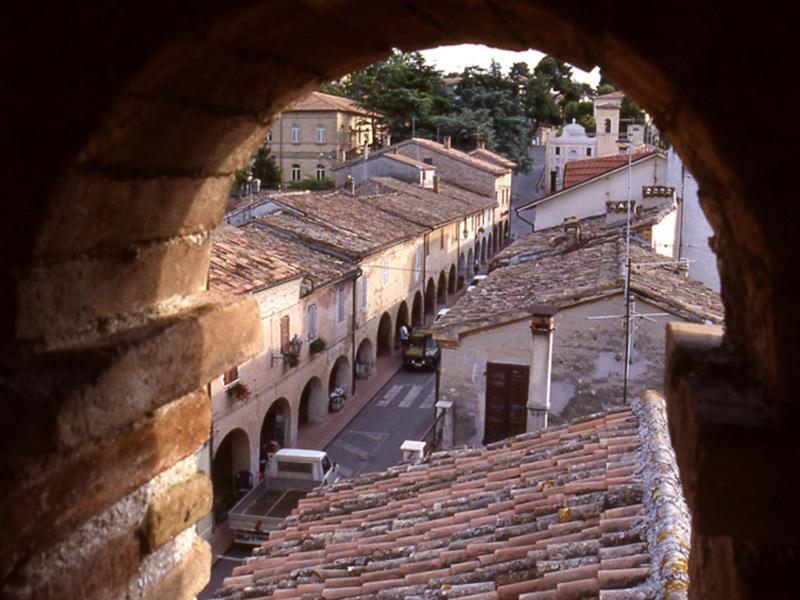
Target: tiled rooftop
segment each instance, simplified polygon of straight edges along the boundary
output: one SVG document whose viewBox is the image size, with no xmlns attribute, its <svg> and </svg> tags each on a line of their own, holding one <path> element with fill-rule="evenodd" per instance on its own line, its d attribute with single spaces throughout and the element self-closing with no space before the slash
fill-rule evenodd
<svg viewBox="0 0 800 600">
<path fill-rule="evenodd" d="M 492 151 L 482 148 L 478 148 L 468 153 L 469 155 L 480 160 L 492 163 L 511 169 L 516 168 L 517 164 L 514 162 Z"/>
<path fill-rule="evenodd" d="M 387 212 L 426 227 L 435 227 L 454 221 L 488 208 L 492 208 L 497 204 L 494 199 L 463 190 L 454 186 L 441 183 L 439 192 L 390 177 L 374 177 L 358 186 L 358 194 L 367 201 Z"/>
<path fill-rule="evenodd" d="M 621 154 L 578 160 L 567 162 L 564 168 L 564 180 L 563 189 L 566 189 L 628 164 L 628 158 L 627 153 Z M 660 149 L 653 146 L 644 146 L 633 149 L 631 159 L 635 161 L 659 153 Z"/>
<path fill-rule="evenodd" d="M 272 241 L 266 234 L 250 228 L 242 229 L 222 224 L 211 233 L 212 247 L 209 269 L 209 289 L 240 294 L 256 291 L 277 283 L 302 275 L 303 268 L 287 260 L 287 256 L 273 249 Z"/>
<path fill-rule="evenodd" d="M 526 317 L 534 304 L 562 308 L 577 303 L 601 298 L 621 292 L 623 288 L 623 266 L 625 258 L 625 243 L 618 238 L 580 246 L 571 251 L 554 254 L 493 270 L 481 284 L 461 298 L 432 328 L 439 337 L 456 339 L 460 333 L 491 325 Z M 631 276 L 631 289 L 637 297 L 657 305 L 675 315 L 695 322 L 708 320 L 718 324 L 724 320 L 724 310 L 719 293 L 676 272 L 674 267 L 662 264 L 667 259 L 634 241 L 631 246 L 632 269 Z"/>
<path fill-rule="evenodd" d="M 291 104 L 285 111 L 338 111 L 373 116 L 377 114 L 362 107 L 356 102 L 351 99 L 314 91 L 307 96 Z"/>
<path fill-rule="evenodd" d="M 340 193 L 310 193 L 275 197 L 276 200 L 290 207 L 301 214 L 283 211 L 258 217 L 260 223 L 289 232 L 312 244 L 316 244 L 354 259 L 362 258 L 387 246 L 421 234 L 427 229 L 405 219 L 386 213 L 363 199 Z"/>
<path fill-rule="evenodd" d="M 564 252 L 569 245 L 571 237 L 565 232 L 563 224 L 523 235 L 492 258 L 492 264 L 499 266 L 507 266 L 515 256 L 519 260 L 526 260 Z M 581 242 L 598 241 L 605 239 L 617 239 L 624 231 L 627 223 L 623 220 L 607 225 L 606 214 L 578 219 Z M 638 206 L 631 219 L 631 232 L 635 234 L 648 232 L 668 214 L 677 207 L 673 203 L 665 203 L 665 206 L 643 209 Z"/>
<path fill-rule="evenodd" d="M 490 172 L 495 175 L 502 175 L 510 172 L 511 168 L 497 164 L 471 155 L 451 147 L 447 147 L 435 141 L 422 138 L 413 138 L 396 144 L 395 147 L 400 147 L 416 143 L 421 146 L 455 159 L 482 170 Z"/>
<path fill-rule="evenodd" d="M 627 409 L 589 416 L 573 423 L 511 438 L 483 448 L 465 448 L 435 453 L 424 463 L 402 465 L 338 483 L 311 493 L 245 565 L 236 567 L 217 596 L 240 598 L 341 598 L 358 599 L 445 598 L 484 599 L 602 598 L 606 600 L 646 598 L 686 598 L 690 519 L 680 492 L 674 456 L 666 429 L 663 398 L 651 392 Z"/>
</svg>

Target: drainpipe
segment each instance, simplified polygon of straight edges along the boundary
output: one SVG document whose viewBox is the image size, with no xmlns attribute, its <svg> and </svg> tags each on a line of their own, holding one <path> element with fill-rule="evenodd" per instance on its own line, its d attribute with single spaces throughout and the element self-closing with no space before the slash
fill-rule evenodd
<svg viewBox="0 0 800 600">
<path fill-rule="evenodd" d="M 519 219 L 520 219 L 531 227 L 531 232 L 535 232 L 535 227 L 534 222 L 529 221 L 521 215 L 519 207 L 514 209 Z"/>
<path fill-rule="evenodd" d="M 351 392 L 351 396 L 355 395 L 356 389 L 356 307 L 356 294 L 358 277 L 363 273 L 360 268 L 353 279 L 352 292 L 352 304 L 351 327 L 351 362 L 352 366 L 351 371 L 352 388 Z"/>
</svg>

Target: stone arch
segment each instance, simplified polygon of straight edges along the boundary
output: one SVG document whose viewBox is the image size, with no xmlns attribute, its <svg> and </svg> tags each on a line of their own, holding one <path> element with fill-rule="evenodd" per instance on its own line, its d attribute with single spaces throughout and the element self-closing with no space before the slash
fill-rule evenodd
<svg viewBox="0 0 800 600">
<path fill-rule="evenodd" d="M 386 356 L 391 355 L 393 343 L 392 334 L 392 323 L 390 314 L 388 312 L 384 312 L 381 317 L 379 323 L 377 337 L 377 356 Z"/>
<path fill-rule="evenodd" d="M 441 270 L 439 275 L 437 289 L 437 295 L 436 300 L 438 305 L 444 305 L 447 300 L 447 278 L 444 271 L 445 270 Z"/>
<path fill-rule="evenodd" d="M 487 244 L 484 240 L 484 243 L 481 244 L 480 249 L 480 264 L 483 265 L 486 263 L 487 253 Z"/>
<path fill-rule="evenodd" d="M 351 389 L 351 384 L 350 379 L 351 375 L 350 364 L 347 356 L 342 355 L 336 359 L 335 363 L 331 369 L 328 381 L 328 394 L 330 395 L 336 387 L 344 389 L 346 393 L 350 393 Z"/>
<path fill-rule="evenodd" d="M 7 69 L 7 87 L 20 92 L 6 113 L 12 139 L 30 140 L 7 160 L 5 172 L 15 174 L 5 192 L 18 200 L 2 221 L 6 278 L 2 338 L 13 366 L 33 342 L 68 338 L 86 331 L 86 361 L 101 370 L 102 360 L 91 353 L 112 341 L 104 325 L 113 315 L 141 315 L 167 297 L 189 296 L 201 288 L 205 268 L 180 252 L 182 278 L 170 279 L 179 259 L 159 245 L 181 243 L 185 235 L 208 231 L 216 223 L 231 174 L 260 143 L 271 115 L 314 84 L 385 57 L 389 48 L 421 49 L 442 43 L 479 42 L 506 48 L 542 47 L 583 68 L 602 63 L 605 72 L 648 111 L 679 151 L 705 194 L 701 200 L 714 228 L 727 309 L 726 350 L 750 367 L 768 406 L 791 423 L 797 422 L 800 406 L 793 397 L 800 381 L 793 357 L 800 324 L 794 315 L 796 297 L 786 282 L 798 280 L 795 208 L 784 199 L 792 184 L 793 135 L 766 154 L 748 140 L 752 123 L 736 117 L 759 103 L 761 91 L 742 89 L 737 82 L 757 77 L 764 60 L 783 67 L 794 53 L 792 36 L 780 35 L 782 12 L 759 11 L 756 21 L 725 12 L 725 27 L 707 27 L 714 17 L 681 21 L 682 43 L 665 47 L 663 40 L 675 37 L 673 17 L 650 23 L 645 34 L 602 12 L 585 13 L 578 4 L 512 1 L 455 12 L 452 1 L 430 0 L 424 14 L 388 0 L 324 8 L 300 16 L 269 3 L 214 10 L 202 0 L 192 12 L 177 3 L 163 8 L 157 20 L 123 0 L 111 15 L 89 7 L 19 16 L 7 43 L 24 53 L 28 47 L 46 47 L 66 28 L 75 42 L 59 47 L 59 53 L 36 52 L 36 69 Z M 158 364 L 160 380 L 177 383 L 167 389 L 145 390 L 152 395 L 135 406 L 131 390 L 143 389 L 136 369 L 110 383 L 99 403 L 120 420 L 118 430 L 139 420 L 156 405 L 172 402 L 220 373 L 258 346 L 225 354 L 223 343 L 203 344 L 203 326 L 184 333 L 185 347 L 200 348 L 197 358 L 182 365 L 183 378 L 169 372 L 167 361 Z M 358 31 L 374 31 L 374 40 L 332 40 L 323 33 L 325 21 L 352 10 Z M 85 273 L 82 286 L 65 286 L 57 271 L 84 256 L 106 267 Z M 12 525 L 15 563 L 40 553 L 43 545 Z M 305 32 L 307 41 L 296 57 L 274 61 L 286 44 L 270 25 L 287 22 L 286 40 Z M 718 70 L 709 83 L 707 62 L 697 59 L 710 44 L 721 49 L 732 68 Z M 232 328 L 256 330 L 257 313 L 240 305 L 227 313 Z M 792 114 L 791 84 L 780 82 L 772 107 L 777 114 Z M 43 173 L 31 150 L 41 132 L 58 141 L 47 147 L 47 173 Z M 26 459 L 33 441 L 12 437 L 8 443 L 13 458 Z M 762 61 L 750 61 L 737 40 L 748 38 L 764 52 Z M 49 380 L 62 381 L 48 351 L 41 350 Z M 115 345 L 134 339 L 125 328 L 115 332 Z M 12 375 L 27 375 L 31 363 L 13 367 Z M 200 355 L 213 349 L 220 358 L 211 364 Z M 55 544 L 75 529 L 70 527 L 47 541 Z M 684 14 L 694 5 L 679 3 L 673 13 Z M 264 60 L 241 61 L 250 50 Z M 708 551 L 708 566 L 713 568 L 717 552 Z M 752 460 L 767 462 L 765 449 Z M 70 110 L 53 111 L 54 100 Z M 455 19 L 454 27 L 431 27 Z M 35 417 L 19 414 L 23 426 Z M 314 56 L 316 69 L 302 67 Z M 109 466 L 109 478 L 123 469 Z M 94 441 L 86 435 L 80 450 Z M 147 26 L 148 36 L 134 35 Z M 693 589 L 704 578 L 692 578 Z"/>
<path fill-rule="evenodd" d="M 475 274 L 474 261 L 474 253 L 473 248 L 469 248 L 467 256 L 466 269 L 467 278 L 471 278 Z"/>
<path fill-rule="evenodd" d="M 323 422 L 328 411 L 328 405 L 322 384 L 318 376 L 314 376 L 309 379 L 305 386 L 301 394 L 298 411 L 298 423 L 300 427 L 310 424 L 314 424 Z"/>
<path fill-rule="evenodd" d="M 410 326 L 409 312 L 407 303 L 403 300 L 398 307 L 395 322 L 395 348 L 400 346 L 399 330 L 402 325 Z"/>
<path fill-rule="evenodd" d="M 412 305 L 411 318 L 411 323 L 413 327 L 418 327 L 422 326 L 423 322 L 423 301 L 421 293 L 417 291 L 414 296 Z"/>
<path fill-rule="evenodd" d="M 367 378 L 373 374 L 375 362 L 375 358 L 372 343 L 368 337 L 362 340 L 357 348 L 356 357 L 356 373 L 359 378 Z"/>
<path fill-rule="evenodd" d="M 455 294 L 457 286 L 457 280 L 456 265 L 451 263 L 448 279 L 448 294 Z"/>
<path fill-rule="evenodd" d="M 277 443 L 279 447 L 285 447 L 289 446 L 290 440 L 291 418 L 291 406 L 287 399 L 283 398 L 279 398 L 272 402 L 262 422 L 259 441 L 259 464 L 265 457 L 265 447 L 268 447 L 271 441 Z"/>
<path fill-rule="evenodd" d="M 436 284 L 434 281 L 433 277 L 430 277 L 426 285 L 424 303 L 424 315 L 425 319 L 432 318 L 436 310 L 436 301 L 437 295 Z"/>
<path fill-rule="evenodd" d="M 218 520 L 231 508 L 238 498 L 235 479 L 238 472 L 251 472 L 250 441 L 248 434 L 242 429 L 236 428 L 227 433 L 216 449 L 212 458 L 211 475 L 214 497 L 214 510 Z"/>
<path fill-rule="evenodd" d="M 498 225 L 497 224 L 493 225 L 492 230 L 493 243 L 492 245 L 493 251 L 495 254 L 498 250 Z"/>
<path fill-rule="evenodd" d="M 495 249 L 494 251 L 493 238 L 494 240 L 492 231 L 488 234 L 487 241 L 487 257 L 490 258 L 494 255 Z"/>
</svg>

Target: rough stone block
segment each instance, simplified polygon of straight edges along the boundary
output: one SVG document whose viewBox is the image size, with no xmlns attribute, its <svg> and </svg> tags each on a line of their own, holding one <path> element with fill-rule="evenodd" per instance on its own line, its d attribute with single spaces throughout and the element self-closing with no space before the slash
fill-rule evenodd
<svg viewBox="0 0 800 600">
<path fill-rule="evenodd" d="M 74 171 L 55 190 L 49 209 L 49 217 L 45 222 L 36 242 L 35 252 L 37 256 L 63 255 L 88 251 L 99 246 L 121 246 L 138 241 L 164 239 L 209 231 L 219 223 L 223 215 L 225 200 L 233 179 L 226 175 L 201 177 L 159 176 L 135 179 L 114 177 L 94 171 Z"/>
<path fill-rule="evenodd" d="M 13 581 L 7 581 L 0 589 L 0 596 L 9 600 L 43 600 L 51 598 L 112 598 L 122 592 L 130 579 L 138 572 L 140 563 L 140 545 L 136 532 L 132 529 L 123 534 L 110 538 L 89 553 L 77 559 L 75 563 L 28 573 L 23 584 L 16 585 Z"/>
<path fill-rule="evenodd" d="M 0 418 L 17 426 L 0 440 L 0 457 L 15 457 L 23 448 L 28 455 L 72 450 L 91 440 L 99 440 L 141 418 L 159 406 L 205 385 L 215 377 L 261 351 L 263 343 L 257 304 L 252 296 L 230 297 L 206 292 L 193 298 L 176 313 L 154 317 L 142 324 L 105 338 L 24 359 L 16 367 L 16 377 L 0 381 L 0 390 L 7 400 L 0 405 Z"/>
<path fill-rule="evenodd" d="M 20 559 L 63 540 L 88 518 L 99 513 L 121 498 L 191 453 L 208 438 L 210 427 L 210 402 L 205 392 L 194 392 L 161 408 L 132 429 L 65 458 L 51 459 L 40 471 L 33 473 L 13 487 L 3 482 L 4 497 L 0 505 L 0 519 L 9 530 L 15 531 L 14 541 L 5 535 L 0 542 L 0 573 L 6 575 Z"/>
<path fill-rule="evenodd" d="M 173 568 L 150 588 L 143 597 L 143 600 L 161 600 L 169 598 L 171 600 L 191 600 L 205 587 L 209 580 L 211 565 L 211 548 L 205 540 L 197 539 L 189 552 L 179 560 Z"/>
<path fill-rule="evenodd" d="M 185 237 L 80 255 L 60 260 L 40 261 L 23 276 L 17 287 L 19 312 L 16 327 L 16 337 L 20 340 L 57 340 L 102 326 L 122 314 L 140 312 L 152 306 L 175 297 L 197 294 L 206 287 L 211 244 L 207 234 L 197 234 Z"/>
<path fill-rule="evenodd" d="M 173 486 L 163 492 L 151 502 L 140 529 L 147 551 L 151 552 L 161 546 L 176 535 L 191 526 L 211 510 L 212 506 L 213 493 L 211 483 L 207 476 L 201 472 L 191 478 Z"/>
</svg>

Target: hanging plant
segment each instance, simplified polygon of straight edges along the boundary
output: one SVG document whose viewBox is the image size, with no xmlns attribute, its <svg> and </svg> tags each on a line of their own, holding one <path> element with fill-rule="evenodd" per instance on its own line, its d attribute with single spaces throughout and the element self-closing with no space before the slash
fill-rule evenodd
<svg viewBox="0 0 800 600">
<path fill-rule="evenodd" d="M 241 381 L 237 381 L 226 389 L 226 396 L 233 401 L 243 401 L 249 398 L 251 393 L 249 387 Z"/>
<path fill-rule="evenodd" d="M 312 355 L 322 351 L 326 348 L 326 343 L 324 339 L 319 337 L 309 343 L 309 349 Z"/>
</svg>

